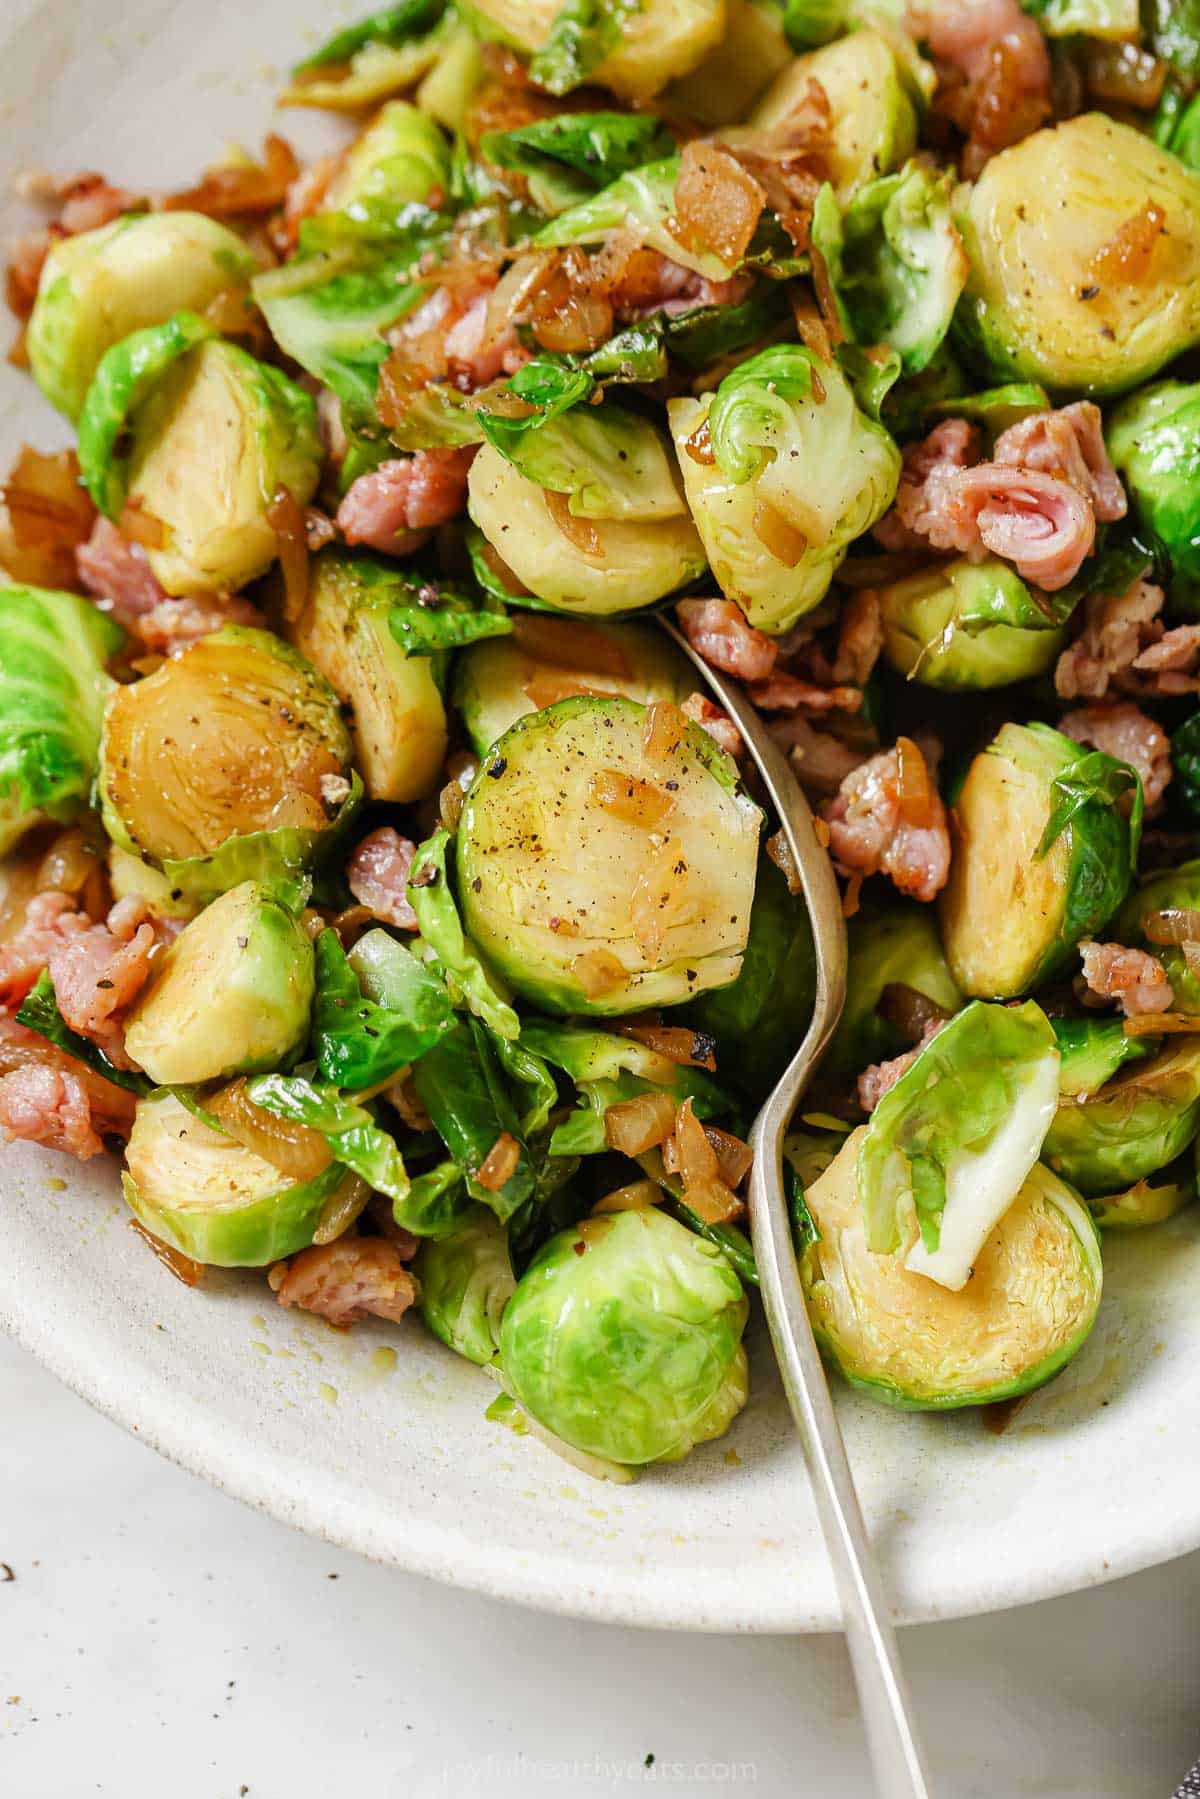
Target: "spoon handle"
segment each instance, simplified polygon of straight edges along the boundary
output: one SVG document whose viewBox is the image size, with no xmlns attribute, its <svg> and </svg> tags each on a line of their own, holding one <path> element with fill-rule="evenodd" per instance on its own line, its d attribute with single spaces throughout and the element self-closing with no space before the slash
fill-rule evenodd
<svg viewBox="0 0 1200 1799">
<path fill-rule="evenodd" d="M 849 1463 L 800 1286 L 783 1190 L 781 1138 L 771 1131 L 770 1106 L 761 1116 L 752 1139 L 754 1153 L 749 1202 L 763 1301 L 788 1401 L 799 1433 L 842 1606 L 845 1631 L 870 1750 L 878 1799 L 929 1799 L 932 1788 L 876 1560 L 868 1538 Z"/>
</svg>

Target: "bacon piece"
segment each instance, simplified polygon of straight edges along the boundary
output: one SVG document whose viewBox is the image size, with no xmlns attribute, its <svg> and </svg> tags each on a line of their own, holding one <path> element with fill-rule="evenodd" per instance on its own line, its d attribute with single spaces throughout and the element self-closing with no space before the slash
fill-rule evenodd
<svg viewBox="0 0 1200 1799">
<path fill-rule="evenodd" d="M 1169 739 L 1156 722 L 1130 702 L 1096 705 L 1070 712 L 1058 721 L 1058 730 L 1075 741 L 1102 751 L 1132 766 L 1141 778 L 1147 817 L 1161 810 L 1162 796 L 1172 777 Z"/>
<path fill-rule="evenodd" d="M 417 1282 L 405 1266 L 402 1245 L 382 1238 L 343 1237 L 332 1243 L 307 1249 L 272 1270 L 272 1285 L 276 1287 L 278 1302 L 286 1308 L 299 1307 L 323 1317 L 339 1329 L 373 1316 L 399 1322 L 420 1294 Z"/>
<path fill-rule="evenodd" d="M 791 711 L 804 709 L 810 712 L 822 713 L 834 710 L 857 711 L 862 704 L 862 690 L 855 686 L 821 687 L 787 671 L 779 671 L 767 680 L 752 684 L 748 689 L 749 696 L 757 707 L 766 711 Z"/>
<path fill-rule="evenodd" d="M 680 709 L 684 715 L 700 725 L 726 753 L 740 761 L 745 752 L 745 745 L 737 727 L 727 714 L 697 691 L 689 696 L 682 704 Z"/>
<path fill-rule="evenodd" d="M 1095 545 L 1095 516 L 1088 501 L 1069 483 L 1037 471 L 984 463 L 959 472 L 950 482 L 945 531 L 930 539 L 939 547 L 956 548 L 979 561 L 983 549 L 1013 562 L 1021 576 L 1050 593 L 1068 585 Z"/>
<path fill-rule="evenodd" d="M 104 924 L 83 922 L 64 940 L 51 947 L 47 961 L 60 1012 L 69 1027 L 98 1045 L 116 1066 L 131 1066 L 125 1053 L 120 1018 L 147 982 L 159 941 L 144 901 L 131 896 L 116 903 Z"/>
<path fill-rule="evenodd" d="M 447 370 L 456 387 L 470 393 L 503 375 L 511 375 L 529 359 L 529 352 L 521 345 L 514 322 L 510 321 L 496 334 L 487 332 L 490 292 L 484 291 L 477 295 L 445 334 L 444 347 Z"/>
<path fill-rule="evenodd" d="M 893 1059 L 869 1066 L 858 1078 L 856 1086 L 858 1100 L 864 1112 L 871 1113 L 882 1099 L 914 1064 L 925 1047 L 949 1020 L 943 1018 L 931 1019 L 925 1027 L 919 1040 L 912 1048 Z"/>
<path fill-rule="evenodd" d="M 358 844 L 347 867 L 347 881 L 353 895 L 376 919 L 401 929 L 416 929 L 418 921 L 407 897 L 407 883 L 416 845 L 389 827 L 384 827 L 370 834 Z"/>
<path fill-rule="evenodd" d="M 768 676 L 774 668 L 778 652 L 777 644 L 765 634 L 750 625 L 739 607 L 728 599 L 692 599 L 679 602 L 675 610 L 681 628 L 690 645 L 713 667 L 747 681 L 759 681 Z"/>
<path fill-rule="evenodd" d="M 15 1009 L 20 1005 L 49 961 L 51 953 L 70 940 L 78 931 L 87 929 L 90 921 L 78 912 L 76 898 L 64 892 L 48 891 L 35 894 L 29 902 L 20 928 L 8 942 L 0 946 L 0 1006 Z"/>
<path fill-rule="evenodd" d="M 336 522 L 348 545 L 364 545 L 398 556 L 409 554 L 421 545 L 428 530 L 451 521 L 461 513 L 466 503 L 467 474 L 474 451 L 474 446 L 463 449 L 419 451 L 413 456 L 386 461 L 371 473 L 359 477 L 351 486 L 339 506 Z"/>
<path fill-rule="evenodd" d="M 1124 518 L 1129 507 L 1123 485 L 1111 463 L 1104 441 L 1102 416 L 1095 403 L 1084 401 L 1056 410 L 1034 414 L 1010 426 L 997 438 L 992 458 L 997 464 L 1042 472 L 1067 482 L 1092 503 L 1095 518 L 1108 523 Z"/>
<path fill-rule="evenodd" d="M 852 593 L 844 605 L 840 620 L 837 650 L 832 670 L 835 680 L 861 689 L 869 679 L 883 650 L 884 634 L 880 598 L 877 589 L 861 588 Z"/>
<path fill-rule="evenodd" d="M 98 517 L 88 542 L 77 547 L 75 558 L 80 580 L 87 592 L 103 603 L 106 610 L 153 653 L 170 656 L 228 623 L 265 628 L 265 618 L 247 599 L 207 593 L 169 599 L 150 568 L 144 548 L 125 539 L 106 517 Z"/>
<path fill-rule="evenodd" d="M 1055 689 L 1063 699 L 1104 697 L 1112 684 L 1137 690 L 1138 682 L 1130 675 L 1139 657 L 1151 645 L 1161 640 L 1164 634 L 1159 616 L 1165 597 L 1162 589 L 1139 578 L 1121 595 L 1108 597 L 1100 595 L 1088 596 L 1084 606 L 1084 627 L 1079 637 L 1059 657 L 1055 672 Z"/>
<path fill-rule="evenodd" d="M 1174 1000 L 1173 990 L 1162 965 L 1147 952 L 1113 943 L 1083 941 L 1079 946 L 1082 963 L 1082 979 L 1088 991 L 1099 998 L 1117 1000 L 1125 1017 L 1139 1017 L 1171 1010 Z"/>
<path fill-rule="evenodd" d="M 981 438 L 977 427 L 962 418 L 951 418 L 938 425 L 926 438 L 905 447 L 900 482 L 894 507 L 874 526 L 874 535 L 887 551 L 900 551 L 937 545 L 936 535 L 946 510 L 948 485 L 957 472 L 977 462 Z"/>
<path fill-rule="evenodd" d="M 0 1131 L 6 1141 L 23 1140 L 62 1150 L 85 1160 L 103 1151 L 103 1136 L 127 1136 L 133 1123 L 134 1096 L 75 1062 L 44 1039 L 0 1013 Z"/>
<path fill-rule="evenodd" d="M 962 161 L 963 177 L 974 180 L 991 155 L 1031 133 L 1050 116 L 1052 71 L 1045 41 L 1035 21 L 1023 13 L 1017 0 L 932 0 L 909 25 L 917 35 L 925 36 L 942 78 L 936 107 L 955 122 L 968 138 Z"/>
<path fill-rule="evenodd" d="M 867 753 L 853 750 L 831 734 L 814 729 L 804 713 L 798 712 L 788 717 L 772 721 L 769 727 L 771 736 L 787 752 L 801 784 L 810 794 L 833 795 L 850 774 L 867 759 Z"/>
<path fill-rule="evenodd" d="M 950 846 L 944 806 L 935 788 L 928 782 L 926 812 L 928 822 L 914 822 L 906 817 L 906 770 L 902 770 L 900 749 L 896 747 L 877 753 L 846 776 L 836 797 L 821 809 L 829 826 L 831 851 L 843 871 L 887 875 L 902 892 L 930 902 L 945 884 L 949 874 Z M 916 745 L 909 746 L 905 761 L 923 755 Z"/>
</svg>

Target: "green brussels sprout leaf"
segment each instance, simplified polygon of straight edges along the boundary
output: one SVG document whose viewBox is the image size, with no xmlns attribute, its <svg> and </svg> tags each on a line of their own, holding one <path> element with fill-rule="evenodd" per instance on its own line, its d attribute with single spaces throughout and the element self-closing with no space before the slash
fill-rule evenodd
<svg viewBox="0 0 1200 1799">
<path fill-rule="evenodd" d="M 679 170 L 679 158 L 673 155 L 624 174 L 595 195 L 567 209 L 538 232 L 533 240 L 536 246 L 586 245 L 603 241 L 614 231 L 627 229 L 635 233 L 642 244 L 712 281 L 726 281 L 737 271 L 712 251 L 695 249 L 676 235 L 675 185 Z"/>
<path fill-rule="evenodd" d="M 360 21 L 335 33 L 313 53 L 293 68 L 292 76 L 300 76 L 310 71 L 348 62 L 368 45 L 377 44 L 393 48 L 429 31 L 438 23 L 445 9 L 445 0 L 396 0 L 395 4 L 376 11 Z"/>
<path fill-rule="evenodd" d="M 1051 1022 L 1060 1054 L 1059 1086 L 1061 1094 L 1073 1098 L 1092 1095 L 1127 1063 L 1143 1060 L 1155 1054 L 1162 1039 L 1155 1036 L 1130 1037 L 1125 1033 L 1122 1019 L 1105 1017 L 1053 1018 Z"/>
<path fill-rule="evenodd" d="M 418 1059 L 454 1026 L 455 1016 L 443 984 L 434 973 L 385 931 L 377 929 L 364 934 L 348 959 L 334 931 L 325 929 L 316 940 L 316 992 L 314 1006 L 313 1049 L 322 1078 L 337 1087 L 355 1090 L 373 1088 Z"/>
<path fill-rule="evenodd" d="M 483 159 L 496 168 L 515 171 L 527 177 L 531 198 L 542 212 L 554 215 L 632 170 L 672 154 L 673 142 L 661 121 L 651 113 L 588 112 L 537 120 L 510 130 L 486 132 L 478 145 Z"/>
<path fill-rule="evenodd" d="M 391 569 L 399 599 L 387 615 L 390 632 L 407 657 L 434 655 L 482 640 L 512 634 L 513 622 L 489 594 L 474 595 L 460 588 Z"/>
<path fill-rule="evenodd" d="M 513 1041 L 520 1035 L 520 1025 L 516 1012 L 499 991 L 497 985 L 465 935 L 448 876 L 449 833 L 442 829 L 420 846 L 412 864 L 407 895 L 417 916 L 421 937 L 432 950 L 472 1013 L 483 1020 L 497 1035 Z"/>
<path fill-rule="evenodd" d="M 1109 421 L 1106 435 L 1110 455 L 1124 483 L 1143 531 L 1169 566 L 1171 598 L 1179 608 L 1193 615 L 1200 613 L 1200 538 L 1196 518 L 1196 494 L 1200 476 L 1200 384 L 1165 381 L 1139 392 L 1117 409 Z"/>
<path fill-rule="evenodd" d="M 425 1239 L 439 1240 L 457 1231 L 474 1206 L 461 1170 L 454 1160 L 442 1160 L 431 1168 L 413 1177 L 407 1196 L 393 1203 L 393 1217 L 396 1224 Z"/>
<path fill-rule="evenodd" d="M 563 95 L 586 82 L 620 44 L 622 23 L 637 11 L 637 0 L 563 0 L 545 42 L 530 61 L 530 73 L 534 83 L 555 95 Z"/>
<path fill-rule="evenodd" d="M 279 1117 L 307 1126 L 325 1138 L 336 1162 L 360 1176 L 370 1187 L 397 1202 L 405 1201 L 411 1185 L 396 1141 L 376 1123 L 371 1112 L 338 1092 L 336 1088 L 311 1081 L 301 1075 L 268 1074 L 254 1077 L 247 1082 L 246 1095 L 252 1104 Z"/>
<path fill-rule="evenodd" d="M 1043 860 L 1061 835 L 1084 808 L 1094 805 L 1113 809 L 1124 795 L 1134 793 L 1129 823 L 1132 848 L 1135 857 L 1140 837 L 1144 803 L 1140 778 L 1128 764 L 1118 763 L 1102 751 L 1089 751 L 1059 773 L 1052 782 L 1052 808 L 1043 833 L 1034 853 L 1035 860 Z"/>
<path fill-rule="evenodd" d="M 488 1206 L 504 1222 L 534 1191 L 535 1177 L 530 1155 L 520 1139 L 520 1122 L 491 1036 L 478 1020 L 470 1019 L 458 1025 L 416 1063 L 413 1079 L 417 1095 L 459 1170 L 472 1198 Z M 513 1170 L 498 1190 L 484 1184 L 478 1175 L 501 1136 L 507 1135 L 518 1143 L 519 1157 Z"/>
<path fill-rule="evenodd" d="M 108 350 L 98 364 L 79 421 L 78 453 L 83 482 L 99 510 L 113 521 L 119 517 L 128 492 L 130 476 L 130 454 L 119 447 L 129 439 L 131 417 L 153 392 L 169 368 L 197 345 L 217 336 L 215 327 L 197 315 L 181 311 L 164 323 L 137 330 Z"/>
<path fill-rule="evenodd" d="M 467 1359 L 483 1366 L 496 1360 L 499 1353 L 501 1318 L 516 1285 L 505 1228 L 488 1209 L 475 1205 L 455 1233 L 423 1246 L 417 1266 L 421 1287 L 421 1312 L 426 1325 L 441 1341 Z"/>
</svg>

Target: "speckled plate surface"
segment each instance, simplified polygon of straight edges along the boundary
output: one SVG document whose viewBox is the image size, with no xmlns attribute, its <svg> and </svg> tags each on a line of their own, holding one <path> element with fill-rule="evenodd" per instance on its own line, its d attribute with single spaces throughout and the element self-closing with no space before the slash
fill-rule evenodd
<svg viewBox="0 0 1200 1799">
<path fill-rule="evenodd" d="M 753 1399 L 727 1438 L 626 1488 L 590 1482 L 540 1446 L 484 1419 L 491 1384 L 420 1330 L 361 1327 L 345 1336 L 277 1307 L 262 1278 L 217 1274 L 197 1292 L 176 1283 L 129 1228 L 113 1168 L 0 1146 L 0 1321 L 73 1388 L 163 1453 L 284 1521 L 375 1557 L 500 1596 L 591 1617 L 697 1629 L 794 1631 L 835 1627 L 839 1614 L 801 1459 L 761 1332 L 753 1344 Z M 935 1418 L 893 1414 L 842 1390 L 839 1402 L 852 1460 L 898 1616 L 907 1622 L 1003 1608 L 1129 1573 L 1200 1545 L 1200 1207 L 1143 1237 L 1111 1246 L 1101 1321 L 1083 1353 L 1052 1387 L 1032 1399 L 998 1438 L 972 1413 Z M 255 144 L 268 126 L 281 68 L 352 8 L 305 0 L 210 0 L 201 12 L 172 0 L 122 0 L 95 11 L 64 0 L 4 0 L 0 22 L 0 174 L 41 163 L 63 171 L 95 166 L 132 188 L 184 182 L 232 138 Z M 0 466 L 7 467 L 20 440 L 58 448 L 69 436 L 22 376 L 0 371 Z M 325 123 L 289 113 L 282 128 L 308 147 L 321 143 Z M 6 236 L 23 221 L 6 199 L 0 217 Z"/>
</svg>

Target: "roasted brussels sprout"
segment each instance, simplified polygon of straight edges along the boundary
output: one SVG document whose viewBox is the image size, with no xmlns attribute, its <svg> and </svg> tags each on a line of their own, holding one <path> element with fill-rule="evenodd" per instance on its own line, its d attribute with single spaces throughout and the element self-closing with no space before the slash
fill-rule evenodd
<svg viewBox="0 0 1200 1799">
<path fill-rule="evenodd" d="M 127 1016 L 125 1043 L 131 1057 L 160 1086 L 191 1085 L 280 1067 L 306 1043 L 314 988 L 313 948 L 307 933 L 287 909 L 254 882 L 247 882 L 222 895 L 187 926 L 155 966 L 150 982 Z"/>
<path fill-rule="evenodd" d="M 720 41 L 691 72 L 672 83 L 664 98 L 668 107 L 710 126 L 734 125 L 743 120 L 770 83 L 794 60 L 783 28 L 783 21 L 775 0 L 725 0 L 725 30 Z"/>
<path fill-rule="evenodd" d="M 1115 42 L 1137 41 L 1140 31 L 1139 0 L 1031 0 L 1025 10 L 1035 15 L 1042 31 L 1050 38 L 1070 37 L 1077 34 Z"/>
<path fill-rule="evenodd" d="M 908 1269 L 899 1254 L 874 1254 L 867 1246 L 857 1178 L 864 1130 L 850 1136 L 834 1162 L 803 1195 L 815 1230 L 801 1257 L 801 1275 L 812 1323 L 823 1351 L 853 1385 L 903 1410 L 939 1410 L 989 1403 L 1026 1394 L 1052 1378 L 1079 1351 L 1095 1320 L 1101 1298 L 1102 1268 L 1096 1229 L 1076 1193 L 1043 1165 L 1035 1164 L 976 1255 L 970 1279 L 954 1292 Z"/>
<path fill-rule="evenodd" d="M 1200 489 L 1200 384 L 1166 381 L 1131 397 L 1110 418 L 1107 434 L 1108 448 L 1139 519 L 1171 566 L 1171 599 L 1190 614 L 1200 613 L 1200 535 L 1197 494 Z"/>
<path fill-rule="evenodd" d="M 741 1283 L 721 1252 L 654 1208 L 592 1218 L 555 1236 L 537 1255 L 507 1304 L 501 1329 L 501 1366 L 514 1394 L 537 1420 L 577 1449 L 621 1463 L 637 1465 L 681 1458 L 695 1445 L 722 1435 L 745 1402 L 747 1371 L 741 1340 L 748 1309 Z"/>
<path fill-rule="evenodd" d="M 88 601 L 73 594 L 0 582 L 0 855 L 5 855 L 28 829 L 48 819 L 67 824 L 87 810 L 98 764 L 103 707 L 114 685 L 104 665 L 125 643 L 122 629 Z"/>
<path fill-rule="evenodd" d="M 456 35 L 452 18 L 446 18 L 445 0 L 394 0 L 394 3 L 337 32 L 292 70 L 292 83 L 282 96 L 279 104 L 360 113 L 392 95 L 410 89 L 433 69 Z"/>
<path fill-rule="evenodd" d="M 109 880 L 114 900 L 130 897 L 142 898 L 151 913 L 161 918 L 186 921 L 195 917 L 200 908 L 199 903 L 190 896 L 175 888 L 163 873 L 116 843 L 110 843 L 108 854 Z"/>
<path fill-rule="evenodd" d="M 643 0 L 641 7 L 578 7 L 555 0 L 472 0 L 472 9 L 495 36 L 520 51 L 532 54 L 532 72 L 539 85 L 559 95 L 592 81 L 631 101 L 649 100 L 672 79 L 689 73 L 720 40 L 725 18 L 725 0 Z"/>
<path fill-rule="evenodd" d="M 253 877 L 268 880 L 305 868 L 333 823 L 348 818 L 360 791 L 350 770 L 351 744 L 333 691 L 303 658 L 270 633 L 227 625 L 165 663 L 156 673 L 113 692 L 105 712 L 100 787 L 105 826 L 112 840 L 164 871 L 174 889 L 208 898 Z"/>
<path fill-rule="evenodd" d="M 123 1178 L 125 1198 L 138 1218 L 154 1236 L 198 1262 L 228 1267 L 264 1266 L 310 1245 L 325 1207 L 359 1178 L 332 1161 L 307 1179 L 291 1177 L 233 1137 L 203 1119 L 172 1093 L 164 1090 L 138 1102 L 127 1154 L 128 1171 Z"/>
<path fill-rule="evenodd" d="M 1111 1194 L 1161 1170 L 1188 1147 L 1200 1126 L 1200 1036 L 1174 1036 L 1157 1057 L 1136 1064 L 1090 1093 L 1063 1096 L 1041 1152 L 1046 1163 L 1085 1194 Z"/>
<path fill-rule="evenodd" d="M 167 323 L 133 333 L 104 354 L 89 390 L 80 421 L 79 456 L 84 479 L 98 507 L 114 520 L 129 503 L 161 529 L 162 542 L 145 551 L 154 573 L 168 594 L 238 590 L 267 569 L 277 554 L 278 534 L 268 515 L 277 496 L 284 492 L 302 507 L 312 497 L 318 481 L 322 456 L 313 398 L 279 371 L 220 339 L 196 316 L 180 313 Z M 195 468 L 204 467 L 207 479 L 196 481 Z"/>
<path fill-rule="evenodd" d="M 696 687 L 691 667 L 660 632 L 636 625 L 573 622 L 566 627 L 555 620 L 548 631 L 541 622 L 525 621 L 517 636 L 472 645 L 455 660 L 453 698 L 476 752 L 482 755 L 520 718 L 562 698 L 585 693 L 617 694 L 647 705 L 657 701 L 683 702 Z M 569 640 L 559 634 L 566 629 L 573 633 Z"/>
<path fill-rule="evenodd" d="M 654 113 L 602 112 L 563 113 L 483 135 L 479 151 L 486 164 L 512 171 L 523 177 L 532 203 L 550 218 L 640 166 L 673 154 L 674 141 Z"/>
<path fill-rule="evenodd" d="M 502 418 L 494 421 L 484 416 L 482 423 L 489 439 L 525 478 L 547 492 L 564 496 L 569 515 L 585 519 L 653 523 L 687 516 L 673 457 L 658 430 L 648 419 L 609 402 L 601 406 L 576 406 L 529 430 Z"/>
<path fill-rule="evenodd" d="M 229 228 L 199 213 L 172 211 L 123 217 L 106 226 L 58 241 L 45 261 L 26 340 L 31 370 L 46 399 L 73 420 L 78 418 L 100 360 L 109 349 L 135 331 L 163 323 L 182 309 L 202 314 L 215 298 L 230 293 L 246 296 L 258 262 L 247 244 Z"/>
<path fill-rule="evenodd" d="M 502 1316 L 516 1286 L 509 1253 L 506 1229 L 486 1207 L 474 1206 L 455 1234 L 424 1245 L 416 1265 L 421 1287 L 421 1311 L 426 1325 L 441 1341 L 467 1359 L 480 1365 L 495 1363 L 499 1353 Z"/>
<path fill-rule="evenodd" d="M 1104 395 L 1135 387 L 1200 338 L 1200 179 L 1139 131 L 1095 112 L 1038 132 L 990 160 L 958 218 L 972 270 L 956 319 L 955 336 L 960 348 L 998 379 L 1030 379 L 1051 389 Z"/>
<path fill-rule="evenodd" d="M 950 1016 L 959 1010 L 963 998 L 950 972 L 930 908 L 915 904 L 894 906 L 885 911 L 865 910 L 855 915 L 849 926 L 849 958 L 845 1006 L 827 1055 L 830 1070 L 844 1074 L 860 1072 L 871 1063 L 892 1058 L 910 1046 L 911 1039 L 887 1016 L 886 999 L 889 989 L 907 988 Z"/>
<path fill-rule="evenodd" d="M 341 221 L 368 235 L 388 235 L 403 229 L 405 209 L 428 201 L 434 192 L 445 194 L 450 188 L 450 159 L 448 142 L 437 124 L 418 108 L 400 100 L 385 105 L 351 146 L 324 197 L 322 212 L 340 214 Z"/>
<path fill-rule="evenodd" d="M 725 378 L 714 396 L 669 401 L 668 411 L 688 499 L 714 575 L 725 594 L 739 603 L 755 627 L 782 632 L 822 600 L 851 543 L 881 518 L 896 494 L 901 456 L 889 434 L 858 407 L 851 386 L 839 369 L 798 344 L 766 350 L 740 364 Z"/>
<path fill-rule="evenodd" d="M 562 610 L 601 616 L 635 610 L 650 604 L 699 576 L 705 565 L 704 547 L 685 508 L 676 516 L 641 521 L 624 518 L 580 519 L 577 523 L 563 498 L 523 476 L 492 444 L 485 444 L 474 458 L 469 475 L 470 517 L 529 593 Z"/>
<path fill-rule="evenodd" d="M 1122 1232 L 1140 1229 L 1166 1221 L 1197 1199 L 1197 1176 L 1192 1155 L 1187 1155 L 1155 1176 L 1142 1179 L 1123 1192 L 1089 1198 L 1086 1204 L 1099 1230 Z"/>
<path fill-rule="evenodd" d="M 466 929 L 484 955 L 519 994 L 555 1013 L 614 1013 L 678 1003 L 738 977 L 747 940 L 762 814 L 738 789 L 735 766 L 699 728 L 676 713 L 678 730 L 668 748 L 644 743 L 646 709 L 622 698 L 568 698 L 513 725 L 488 754 L 465 801 L 457 842 L 458 892 Z"/>
<path fill-rule="evenodd" d="M 750 124 L 759 130 L 780 126 L 803 100 L 810 80 L 817 80 L 827 95 L 832 115 L 828 163 L 839 201 L 846 201 L 860 185 L 894 169 L 916 150 L 917 116 L 904 71 L 889 40 L 879 30 L 863 29 L 798 58 L 780 74 L 754 110 Z"/>
<path fill-rule="evenodd" d="M 1060 1055 L 1059 1083 L 1060 1095 L 1075 1099 L 1089 1099 L 1123 1067 L 1130 1063 L 1143 1061 L 1157 1051 L 1161 1038 L 1149 1036 L 1127 1036 L 1122 1018 L 1093 1015 L 1084 1017 L 1052 1019 L 1052 1024 Z"/>
<path fill-rule="evenodd" d="M 1099 751 L 1087 752 L 1048 726 L 1008 724 L 972 763 L 952 814 L 951 876 L 941 898 L 942 935 L 952 976 L 966 995 L 1001 1000 L 1029 992 L 1064 965 L 1077 943 L 1104 927 L 1129 890 L 1136 859 L 1142 810 L 1140 783 L 1131 769 Z"/>
<path fill-rule="evenodd" d="M 437 780 L 447 745 L 447 726 L 435 659 L 425 655 L 408 655 L 389 629 L 389 616 L 405 592 L 405 576 L 395 566 L 373 558 L 329 548 L 311 562 L 307 605 L 288 630 L 293 643 L 324 677 L 351 713 L 356 765 L 361 772 L 368 798 L 406 804 L 429 792 Z"/>
<path fill-rule="evenodd" d="M 887 657 L 902 675 L 923 685 L 947 691 L 990 689 L 1045 674 L 1065 644 L 1065 632 L 1045 596 L 1036 600 L 1010 563 L 990 556 L 981 563 L 964 558 L 930 567 L 879 590 Z"/>
</svg>

